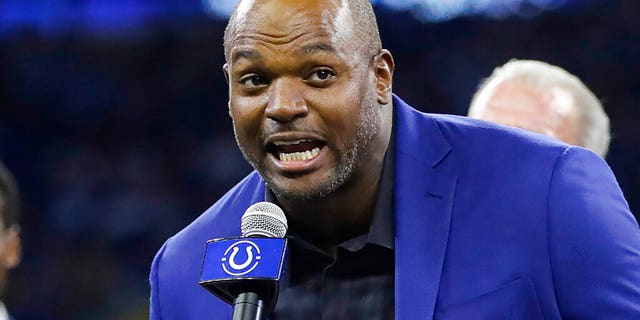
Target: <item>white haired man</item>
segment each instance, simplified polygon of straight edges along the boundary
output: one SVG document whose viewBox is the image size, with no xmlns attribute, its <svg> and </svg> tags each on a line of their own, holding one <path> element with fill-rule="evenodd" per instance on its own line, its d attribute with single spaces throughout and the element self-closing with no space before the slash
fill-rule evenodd
<svg viewBox="0 0 640 320">
<path fill-rule="evenodd" d="M 577 145 L 590 149 L 604 158 L 608 150 L 610 139 L 609 119 L 603 109 L 602 105 L 595 95 L 575 76 L 561 68 L 544 62 L 532 60 L 513 60 L 495 69 L 489 78 L 483 81 L 474 96 L 468 113 L 469 117 L 475 118 L 524 129 L 553 137 L 571 145 Z"/>
</svg>

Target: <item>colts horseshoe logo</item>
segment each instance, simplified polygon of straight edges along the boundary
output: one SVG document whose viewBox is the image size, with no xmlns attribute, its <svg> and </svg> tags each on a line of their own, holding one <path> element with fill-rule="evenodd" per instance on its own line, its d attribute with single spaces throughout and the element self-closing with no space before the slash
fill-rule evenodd
<svg viewBox="0 0 640 320">
<path fill-rule="evenodd" d="M 261 258 L 261 255 L 259 247 L 251 241 L 243 240 L 233 244 L 227 248 L 221 261 L 224 271 L 228 274 L 234 276 L 239 276 L 247 274 L 256 268 Z M 244 251 L 244 255 L 242 254 L 238 258 L 238 253 L 242 250 Z"/>
</svg>

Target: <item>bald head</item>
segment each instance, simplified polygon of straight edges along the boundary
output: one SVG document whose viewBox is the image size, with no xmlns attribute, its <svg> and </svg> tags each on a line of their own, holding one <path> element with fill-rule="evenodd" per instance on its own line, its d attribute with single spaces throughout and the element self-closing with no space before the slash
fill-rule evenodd
<svg viewBox="0 0 640 320">
<path fill-rule="evenodd" d="M 291 14 L 302 11 L 315 11 L 324 18 L 327 24 L 342 28 L 347 28 L 351 31 L 346 35 L 351 39 L 344 39 L 352 43 L 358 43 L 358 47 L 363 55 L 372 56 L 379 52 L 382 48 L 376 17 L 369 0 L 239 0 L 228 23 L 224 36 L 225 60 L 230 63 L 229 52 L 234 43 L 238 32 L 251 27 L 256 19 L 272 19 L 276 21 L 284 15 Z M 268 10 L 254 10 L 260 7 L 266 8 Z"/>
<path fill-rule="evenodd" d="M 582 146 L 591 149 L 604 158 L 606 156 L 610 140 L 609 119 L 597 97 L 575 76 L 560 67 L 533 60 L 513 60 L 495 69 L 489 78 L 484 81 L 474 96 L 468 113 L 470 117 L 481 119 L 517 127 L 551 136 L 570 144 Z"/>
</svg>

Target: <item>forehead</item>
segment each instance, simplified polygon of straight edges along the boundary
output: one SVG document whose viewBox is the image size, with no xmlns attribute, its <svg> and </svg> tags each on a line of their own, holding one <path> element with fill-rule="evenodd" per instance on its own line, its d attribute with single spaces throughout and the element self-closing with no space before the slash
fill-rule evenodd
<svg viewBox="0 0 640 320">
<path fill-rule="evenodd" d="M 354 26 L 352 15 L 346 2 L 341 0 L 330 1 L 310 0 L 245 0 L 240 3 L 236 11 L 235 19 L 229 23 L 230 32 L 227 41 L 227 49 L 230 53 L 235 47 L 253 44 L 257 41 L 278 45 L 285 45 L 311 39 L 320 39 L 327 40 L 334 45 L 347 44 L 351 42 Z"/>
<path fill-rule="evenodd" d="M 575 100 L 572 94 L 564 88 L 557 86 L 551 86 L 547 88 L 539 88 L 518 80 L 507 80 L 498 84 L 495 88 L 488 104 L 490 106 L 494 108 L 498 108 L 520 109 L 523 111 L 528 111 L 538 113 L 550 113 L 565 117 L 575 113 Z"/>
<path fill-rule="evenodd" d="M 497 86 L 487 102 L 483 113 L 485 119 L 526 129 L 537 132 L 545 133 L 546 131 L 569 130 L 577 124 L 578 117 L 574 99 L 570 92 L 560 87 L 551 87 L 546 90 L 535 88 L 527 84 L 514 81 L 505 81 Z M 556 138 L 560 134 L 553 134 Z"/>
</svg>

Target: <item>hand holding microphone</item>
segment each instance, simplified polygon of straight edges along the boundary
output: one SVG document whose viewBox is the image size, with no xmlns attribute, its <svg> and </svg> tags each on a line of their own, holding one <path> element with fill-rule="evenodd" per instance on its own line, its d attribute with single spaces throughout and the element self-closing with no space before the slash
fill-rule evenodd
<svg viewBox="0 0 640 320">
<path fill-rule="evenodd" d="M 207 242 L 204 260 L 199 284 L 226 302 L 234 306 L 234 320 L 260 320 L 271 312 L 275 306 L 278 294 L 278 284 L 286 258 L 287 242 L 284 238 L 287 231 L 287 223 L 285 213 L 276 205 L 269 202 L 260 202 L 254 204 L 247 209 L 241 219 L 241 225 L 242 237 L 235 238 L 215 239 Z"/>
</svg>

